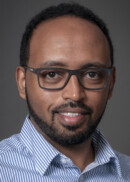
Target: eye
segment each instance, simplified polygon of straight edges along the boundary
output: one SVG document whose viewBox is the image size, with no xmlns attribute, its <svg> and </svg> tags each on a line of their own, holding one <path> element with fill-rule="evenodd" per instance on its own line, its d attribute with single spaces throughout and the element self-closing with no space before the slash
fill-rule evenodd
<svg viewBox="0 0 130 182">
<path fill-rule="evenodd" d="M 93 71 L 90 71 L 85 75 L 89 78 L 98 78 L 98 73 Z"/>
<path fill-rule="evenodd" d="M 65 79 L 66 77 L 66 72 L 61 70 L 42 70 L 40 73 L 39 78 L 43 80 L 42 81 L 47 82 L 51 82 L 51 83 L 53 82 L 57 83 L 55 82 L 60 82 L 60 81 Z"/>
<path fill-rule="evenodd" d="M 45 72 L 45 70 L 41 72 L 40 76 L 44 79 L 57 79 L 55 78 L 59 77 L 59 73 L 55 71 L 51 70 L 46 70 Z"/>
<path fill-rule="evenodd" d="M 104 78 L 106 74 L 104 70 L 102 70 L 96 69 L 98 70 L 94 69 L 88 69 L 80 73 L 80 79 L 89 80 L 94 81 L 98 81 Z"/>
<path fill-rule="evenodd" d="M 55 72 L 49 72 L 49 74 L 48 72 L 46 76 L 51 77 L 49 78 L 53 78 L 56 77 L 57 73 Z"/>
</svg>

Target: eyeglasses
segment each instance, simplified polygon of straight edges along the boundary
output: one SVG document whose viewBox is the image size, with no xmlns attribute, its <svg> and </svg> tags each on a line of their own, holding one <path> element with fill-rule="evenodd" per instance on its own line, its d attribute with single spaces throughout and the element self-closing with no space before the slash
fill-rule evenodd
<svg viewBox="0 0 130 182">
<path fill-rule="evenodd" d="M 79 83 L 84 89 L 93 90 L 98 90 L 106 88 L 109 83 L 110 79 L 111 71 L 112 73 L 112 68 L 98 68 L 100 67 L 94 68 L 90 68 L 75 70 L 70 70 L 62 68 L 37 68 L 37 69 L 26 66 L 23 67 L 28 70 L 37 74 L 37 77 L 40 88 L 48 90 L 59 90 L 64 88 L 67 84 L 69 80 L 72 75 L 76 75 Z"/>
</svg>

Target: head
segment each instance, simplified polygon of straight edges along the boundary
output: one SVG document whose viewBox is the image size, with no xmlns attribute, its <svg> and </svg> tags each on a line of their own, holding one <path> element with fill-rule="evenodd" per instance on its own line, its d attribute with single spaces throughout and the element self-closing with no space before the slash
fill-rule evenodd
<svg viewBox="0 0 130 182">
<path fill-rule="evenodd" d="M 115 77 L 115 70 L 113 67 L 113 47 L 107 28 L 101 19 L 95 15 L 92 11 L 77 4 L 62 4 L 44 10 L 39 14 L 28 24 L 21 43 L 20 64 L 16 71 L 16 78 L 20 96 L 27 101 L 31 120 L 38 129 L 45 137 L 62 145 L 79 144 L 89 139 L 100 121 L 105 109 L 108 99 L 111 98 Z M 98 90 L 92 90 L 86 89 L 80 84 L 76 75 L 71 75 L 65 87 L 59 90 L 49 90 L 43 89 L 39 86 L 36 74 L 28 70 L 24 66 L 28 66 L 32 68 L 59 68 L 73 70 L 104 67 L 102 68 L 112 68 L 109 81 L 105 88 Z"/>
<path fill-rule="evenodd" d="M 70 4 L 66 3 L 62 3 L 57 6 L 52 6 L 46 9 L 45 9 L 38 14 L 30 21 L 26 27 L 26 29 L 21 42 L 20 55 L 20 66 L 27 65 L 29 59 L 29 55 L 30 41 L 34 31 L 37 27 L 40 24 L 50 19 L 54 19 L 58 17 L 62 17 L 68 15 L 81 18 L 93 23 L 94 24 L 100 28 L 105 35 L 105 36 L 108 41 L 110 50 L 111 62 L 111 66 L 113 66 L 113 47 L 111 39 L 109 35 L 109 32 L 105 24 L 101 18 L 100 18 L 89 9 L 80 5 L 76 3 L 72 3 Z"/>
</svg>

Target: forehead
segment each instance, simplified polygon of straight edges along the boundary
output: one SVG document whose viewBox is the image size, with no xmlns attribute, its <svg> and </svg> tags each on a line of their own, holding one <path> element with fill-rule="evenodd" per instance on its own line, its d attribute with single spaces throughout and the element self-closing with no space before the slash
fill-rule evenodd
<svg viewBox="0 0 130 182">
<path fill-rule="evenodd" d="M 69 61 L 69 63 L 79 62 L 81 63 L 86 60 L 95 61 L 99 60 L 110 62 L 110 54 L 109 45 L 107 40 L 105 36 L 98 26 L 86 20 L 80 18 L 69 16 L 63 16 L 65 17 L 60 17 L 53 19 L 51 19 L 41 23 L 34 31 L 30 42 L 30 48 L 29 52 L 30 54 L 29 61 L 34 64 L 36 65 L 41 62 L 41 63 L 48 60 L 65 61 L 65 62 Z"/>
</svg>

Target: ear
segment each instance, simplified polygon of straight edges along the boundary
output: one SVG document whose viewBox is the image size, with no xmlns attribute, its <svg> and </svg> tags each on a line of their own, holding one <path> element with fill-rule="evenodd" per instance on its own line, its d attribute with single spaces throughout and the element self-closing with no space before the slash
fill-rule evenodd
<svg viewBox="0 0 130 182">
<path fill-rule="evenodd" d="M 109 100 L 112 96 L 113 90 L 115 83 L 116 75 L 116 71 L 115 67 L 113 67 L 110 79 L 109 91 L 108 98 Z"/>
<path fill-rule="evenodd" d="M 16 69 L 16 80 L 19 93 L 20 97 L 25 100 L 26 100 L 25 83 L 25 75 L 26 77 L 25 73 L 26 75 L 25 70 L 22 66 L 18 66 Z"/>
</svg>

